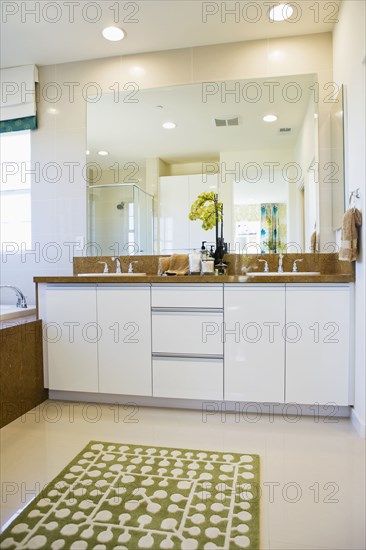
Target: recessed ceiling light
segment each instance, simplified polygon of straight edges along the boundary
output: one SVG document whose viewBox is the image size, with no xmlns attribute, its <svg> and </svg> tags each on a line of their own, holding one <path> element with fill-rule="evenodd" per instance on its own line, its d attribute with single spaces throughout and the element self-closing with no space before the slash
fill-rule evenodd
<svg viewBox="0 0 366 550">
<path fill-rule="evenodd" d="M 173 122 L 168 121 L 164 123 L 162 124 L 164 125 L 162 125 L 164 129 L 173 129 L 177 127 L 177 124 Z"/>
<path fill-rule="evenodd" d="M 282 3 L 275 6 L 272 6 L 269 10 L 268 15 L 270 20 L 274 22 L 279 22 L 284 21 L 290 18 L 293 13 L 293 8 L 291 5 Z"/>
<path fill-rule="evenodd" d="M 106 156 L 110 154 L 106 151 L 101 150 L 101 151 L 98 152 L 98 155 L 102 156 Z"/>
<path fill-rule="evenodd" d="M 125 36 L 125 32 L 120 28 L 115 26 L 111 26 L 103 29 L 102 34 L 105 39 L 111 41 L 118 41 L 122 40 Z"/>
<path fill-rule="evenodd" d="M 263 117 L 263 121 L 268 122 L 273 122 L 277 120 L 279 118 L 275 115 L 267 115 Z"/>
<path fill-rule="evenodd" d="M 90 150 L 86 150 L 86 155 L 90 155 Z"/>
</svg>

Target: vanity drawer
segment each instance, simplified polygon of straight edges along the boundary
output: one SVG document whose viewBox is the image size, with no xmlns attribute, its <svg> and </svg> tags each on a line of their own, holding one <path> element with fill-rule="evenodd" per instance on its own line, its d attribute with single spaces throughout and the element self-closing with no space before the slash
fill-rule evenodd
<svg viewBox="0 0 366 550">
<path fill-rule="evenodd" d="M 189 283 L 179 284 L 168 284 L 160 284 L 152 285 L 152 307 L 171 307 L 176 308 L 180 307 L 187 308 L 223 308 L 223 284 L 193 284 Z"/>
<path fill-rule="evenodd" d="M 153 397 L 223 400 L 223 359 L 175 358 L 153 358 Z"/>
<path fill-rule="evenodd" d="M 161 310 L 153 310 L 152 315 L 152 349 L 153 353 L 160 353 L 178 355 L 223 355 L 223 343 L 221 337 L 221 332 L 223 320 L 223 314 L 218 310 L 212 310 L 208 309 L 204 311 L 186 310 Z"/>
</svg>

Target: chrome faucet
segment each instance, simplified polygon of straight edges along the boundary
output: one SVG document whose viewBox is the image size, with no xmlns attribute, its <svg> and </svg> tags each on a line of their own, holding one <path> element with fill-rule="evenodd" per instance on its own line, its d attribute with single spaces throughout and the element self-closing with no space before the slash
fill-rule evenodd
<svg viewBox="0 0 366 550">
<path fill-rule="evenodd" d="M 284 269 L 283 271 L 283 257 L 284 257 L 282 253 L 280 253 L 279 256 L 278 271 L 279 273 L 283 273 Z"/>
<path fill-rule="evenodd" d="M 107 262 L 102 261 L 98 261 L 99 262 L 97 263 L 104 264 L 104 268 L 103 273 L 108 273 L 108 266 Z"/>
<path fill-rule="evenodd" d="M 266 260 L 261 260 L 261 259 L 257 261 L 265 263 L 264 264 L 264 272 L 267 272 L 265 273 L 269 272 L 269 268 L 268 263 Z"/>
<path fill-rule="evenodd" d="M 10 288 L 14 290 L 17 296 L 17 302 L 16 307 L 24 309 L 28 307 L 27 305 L 26 298 L 20 289 L 14 286 L 8 285 L 0 285 L 0 288 Z"/>
<path fill-rule="evenodd" d="M 112 261 L 115 261 L 116 263 L 116 269 L 115 273 L 122 273 L 121 264 L 120 259 L 117 257 L 112 257 Z"/>
</svg>

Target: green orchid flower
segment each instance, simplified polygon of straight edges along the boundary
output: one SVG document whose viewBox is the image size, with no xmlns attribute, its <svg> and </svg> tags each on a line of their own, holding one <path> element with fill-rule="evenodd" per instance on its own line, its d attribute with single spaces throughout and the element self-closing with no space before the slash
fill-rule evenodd
<svg viewBox="0 0 366 550">
<path fill-rule="evenodd" d="M 207 231 L 215 227 L 217 222 L 221 221 L 223 217 L 223 203 L 217 200 L 217 196 L 214 192 L 204 193 L 206 192 L 200 194 L 191 207 L 189 215 L 190 220 L 202 220 L 202 228 Z M 216 211 L 217 213 L 217 219 L 216 219 Z"/>
</svg>

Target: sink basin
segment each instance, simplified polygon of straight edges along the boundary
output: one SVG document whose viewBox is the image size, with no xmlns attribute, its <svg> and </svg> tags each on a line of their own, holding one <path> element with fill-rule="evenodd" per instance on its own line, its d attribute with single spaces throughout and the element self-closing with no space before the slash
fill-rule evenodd
<svg viewBox="0 0 366 550">
<path fill-rule="evenodd" d="M 127 277 L 146 276 L 146 273 L 81 273 L 83 274 L 78 274 L 78 276 L 83 277 L 112 277 L 110 276 L 119 277 Z"/>
<path fill-rule="evenodd" d="M 270 277 L 297 276 L 319 276 L 321 272 L 249 272 L 245 275 L 253 277 L 264 276 Z"/>
</svg>

